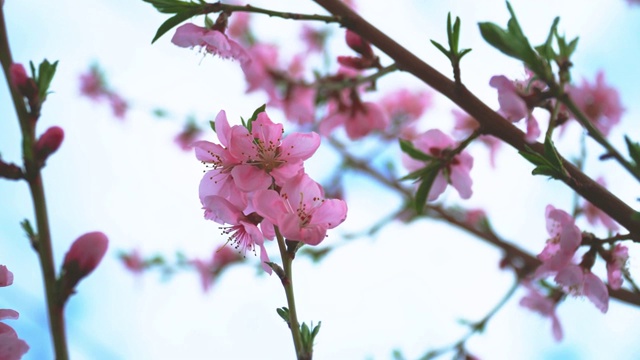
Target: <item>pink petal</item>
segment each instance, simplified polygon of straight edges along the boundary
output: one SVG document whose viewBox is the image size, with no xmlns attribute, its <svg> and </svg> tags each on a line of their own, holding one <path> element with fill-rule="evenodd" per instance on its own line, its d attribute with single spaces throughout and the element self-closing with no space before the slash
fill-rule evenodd
<svg viewBox="0 0 640 360">
<path fill-rule="evenodd" d="M 271 186 L 273 181 L 270 175 L 263 170 L 251 165 L 238 165 L 233 168 L 231 172 L 235 183 L 239 189 L 246 192 L 250 192 L 263 189 L 267 189 Z"/>
<path fill-rule="evenodd" d="M 281 158 L 288 160 L 286 161 L 306 160 L 312 156 L 318 148 L 320 144 L 320 136 L 314 132 L 309 133 L 294 133 L 287 136 L 282 142 L 280 147 L 281 151 Z"/>
<path fill-rule="evenodd" d="M 225 111 L 221 110 L 216 117 L 215 124 L 216 134 L 222 145 L 228 148 L 230 140 L 231 132 L 231 128 L 228 122 Z"/>
<path fill-rule="evenodd" d="M 469 173 L 469 169 L 461 166 L 451 166 L 451 182 L 453 187 L 457 190 L 459 194 L 462 199 L 469 199 L 472 194 L 472 180 Z"/>
<path fill-rule="evenodd" d="M 253 205 L 257 213 L 268 220 L 273 224 L 277 226 L 278 225 L 278 217 L 287 213 L 287 208 L 277 192 L 273 190 L 257 190 L 253 197 Z"/>
<path fill-rule="evenodd" d="M 245 217 L 242 211 L 225 199 L 219 196 L 208 196 L 204 198 L 203 204 L 206 210 L 206 219 L 214 221 L 221 224 L 238 224 L 241 217 Z"/>
<path fill-rule="evenodd" d="M 584 272 L 583 268 L 577 265 L 568 265 L 558 273 L 554 279 L 557 283 L 569 289 L 573 289 L 575 291 L 580 295 L 584 281 Z"/>
<path fill-rule="evenodd" d="M 322 225 L 329 229 L 334 228 L 340 224 L 346 219 L 347 211 L 347 205 L 345 201 L 337 199 L 327 199 L 313 211 L 310 224 L 315 224 Z"/>
<path fill-rule="evenodd" d="M 563 331 L 560 323 L 556 315 L 555 314 L 551 317 L 552 321 L 552 331 L 554 338 L 557 342 L 561 341 L 563 338 Z"/>
<path fill-rule="evenodd" d="M 0 265 L 0 287 L 10 286 L 13 282 L 14 277 L 12 272 L 8 270 L 8 268 L 4 265 Z"/>
<path fill-rule="evenodd" d="M 10 309 L 0 309 L 0 320 L 12 319 L 14 320 L 19 318 L 19 314 L 17 311 Z"/>
<path fill-rule="evenodd" d="M 187 23 L 177 28 L 175 33 L 171 41 L 174 44 L 181 47 L 188 47 L 201 46 L 203 43 L 202 37 L 207 31 L 206 29 L 195 25 L 191 23 Z"/>
<path fill-rule="evenodd" d="M 446 177 L 443 174 L 441 170 L 437 175 L 433 183 L 429 193 L 427 201 L 433 201 L 437 199 L 445 190 L 448 184 Z"/>
<path fill-rule="evenodd" d="M 590 272 L 586 272 L 584 279 L 584 294 L 602 313 L 606 313 L 608 309 L 609 297 L 608 291 L 605 285 L 601 279 L 597 276 Z"/>
</svg>

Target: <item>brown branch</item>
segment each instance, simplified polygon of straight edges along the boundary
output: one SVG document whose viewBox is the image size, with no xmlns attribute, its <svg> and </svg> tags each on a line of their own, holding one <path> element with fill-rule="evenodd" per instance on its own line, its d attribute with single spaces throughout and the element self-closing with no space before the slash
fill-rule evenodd
<svg viewBox="0 0 640 360">
<path fill-rule="evenodd" d="M 524 133 L 485 104 L 462 85 L 458 85 L 420 59 L 357 14 L 339 0 L 313 0 L 332 14 L 341 19 L 341 25 L 357 33 L 362 37 L 380 49 L 394 60 L 400 70 L 409 72 L 451 100 L 479 122 L 483 133 L 492 135 L 501 139 L 519 151 L 523 151 L 527 145 L 538 153 L 543 154 L 543 145 L 539 143 L 529 144 L 524 140 Z M 630 231 L 635 241 L 640 241 L 640 221 L 635 220 L 636 211 L 567 161 L 562 159 L 565 168 L 571 177 L 563 181 L 577 193 L 602 210 Z"/>
</svg>

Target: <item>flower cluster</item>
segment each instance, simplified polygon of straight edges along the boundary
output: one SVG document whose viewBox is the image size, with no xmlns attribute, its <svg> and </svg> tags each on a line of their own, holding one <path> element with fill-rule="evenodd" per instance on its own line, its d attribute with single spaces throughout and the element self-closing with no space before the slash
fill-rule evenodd
<svg viewBox="0 0 640 360">
<path fill-rule="evenodd" d="M 546 211 L 546 226 L 550 237 L 547 242 L 545 247 L 538 257 L 542 262 L 533 275 L 533 280 L 542 279 L 548 276 L 554 276 L 554 280 L 564 292 L 577 296 L 584 296 L 592 302 L 598 309 L 604 313 L 608 310 L 609 300 L 609 291 L 601 278 L 591 272 L 599 248 L 593 247 L 582 256 L 582 261 L 578 264 L 573 261 L 574 257 L 582 242 L 582 234 L 571 215 L 548 204 Z M 613 289 L 619 289 L 622 284 L 622 276 L 626 271 L 625 267 L 628 259 L 628 248 L 617 243 L 610 251 L 604 252 L 603 257 L 606 261 L 609 287 Z M 559 300 L 557 296 L 546 298 L 539 294 L 533 287 L 529 285 L 530 295 L 520 303 L 552 319 L 554 336 L 558 341 L 563 337 L 554 309 Z"/>
<path fill-rule="evenodd" d="M 272 273 L 267 263 L 269 259 L 264 244 L 265 239 L 273 239 L 279 232 L 289 240 L 298 241 L 315 246 L 323 240 L 328 229 L 336 227 L 346 218 L 347 205 L 343 200 L 325 199 L 323 189 L 305 173 L 303 162 L 312 156 L 320 145 L 320 136 L 315 133 L 293 133 L 283 138 L 283 126 L 272 122 L 266 112 L 261 112 L 245 125 L 229 126 L 225 111 L 220 111 L 215 120 L 215 128 L 220 144 L 204 141 L 195 142 L 196 157 L 210 168 L 205 174 L 200 184 L 199 193 L 206 219 L 228 226 L 221 228 L 228 241 L 242 253 L 260 248 L 260 257 L 265 271 Z"/>
</svg>

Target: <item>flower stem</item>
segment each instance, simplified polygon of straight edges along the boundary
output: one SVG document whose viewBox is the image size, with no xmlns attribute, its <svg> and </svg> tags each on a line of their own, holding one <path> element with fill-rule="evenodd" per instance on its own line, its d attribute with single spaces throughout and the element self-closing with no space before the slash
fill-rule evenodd
<svg viewBox="0 0 640 360">
<path fill-rule="evenodd" d="M 206 4 L 204 13 L 227 12 L 231 13 L 234 12 L 241 12 L 258 13 L 270 16 L 271 17 L 277 17 L 285 19 L 300 20 L 321 21 L 327 23 L 340 22 L 340 17 L 334 16 L 316 15 L 312 15 L 277 11 L 261 8 L 250 5 L 237 5 L 223 4 L 218 2 L 211 4 Z"/>
<path fill-rule="evenodd" d="M 33 147 L 35 143 L 35 124 L 29 117 L 23 98 L 11 83 L 10 67 L 13 62 L 10 50 L 2 6 L 0 6 L 0 60 L 10 91 L 21 129 L 22 137 L 24 165 L 26 173 L 25 177 L 28 182 L 34 206 L 37 226 L 37 251 L 39 256 L 45 289 L 50 329 L 57 360 L 64 360 L 69 359 L 66 338 L 63 310 L 64 304 L 58 301 L 56 286 L 56 277 L 45 197 L 44 188 L 40 170 L 40 165 L 34 156 Z"/>
<path fill-rule="evenodd" d="M 285 277 L 281 279 L 286 295 L 289 312 L 289 327 L 291 331 L 297 358 L 300 359 L 311 359 L 308 357 L 304 356 L 302 347 L 302 338 L 300 332 L 300 326 L 297 318 L 297 314 L 294 295 L 292 276 L 292 266 L 293 256 L 288 251 L 284 239 L 277 226 L 274 226 L 276 236 L 283 263 Z"/>
</svg>

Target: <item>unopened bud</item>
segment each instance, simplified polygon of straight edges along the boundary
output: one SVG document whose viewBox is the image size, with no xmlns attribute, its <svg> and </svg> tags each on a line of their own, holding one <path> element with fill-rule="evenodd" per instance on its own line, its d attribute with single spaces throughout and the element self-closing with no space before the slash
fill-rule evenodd
<svg viewBox="0 0 640 360">
<path fill-rule="evenodd" d="M 39 161 L 44 162 L 53 152 L 57 151 L 61 144 L 63 140 L 64 136 L 64 132 L 62 128 L 54 126 L 45 131 L 45 133 L 41 135 L 37 142 L 35 146 L 36 157 Z"/>
<path fill-rule="evenodd" d="M 365 58 L 372 59 L 374 56 L 373 51 L 370 45 L 356 33 L 350 30 L 346 30 L 346 42 L 349 47 L 355 51 L 360 54 Z"/>
<path fill-rule="evenodd" d="M 361 70 L 370 68 L 375 67 L 375 61 L 372 59 L 356 57 L 348 56 L 338 56 L 337 59 L 338 63 L 344 66 L 354 69 Z"/>
<path fill-rule="evenodd" d="M 75 287 L 81 279 L 85 277 L 93 271 L 98 265 L 105 254 L 108 246 L 108 240 L 105 234 L 101 232 L 91 232 L 81 236 L 73 243 L 65 256 L 62 268 L 60 283 L 61 289 L 61 302 L 64 303 L 69 296 L 73 293 Z"/>
<path fill-rule="evenodd" d="M 13 63 L 10 67 L 10 75 L 12 84 L 17 88 L 21 95 L 22 95 L 28 99 L 30 103 L 37 98 L 38 94 L 38 89 L 36 84 L 33 79 L 27 76 L 26 71 L 23 65 L 17 63 Z"/>
</svg>

